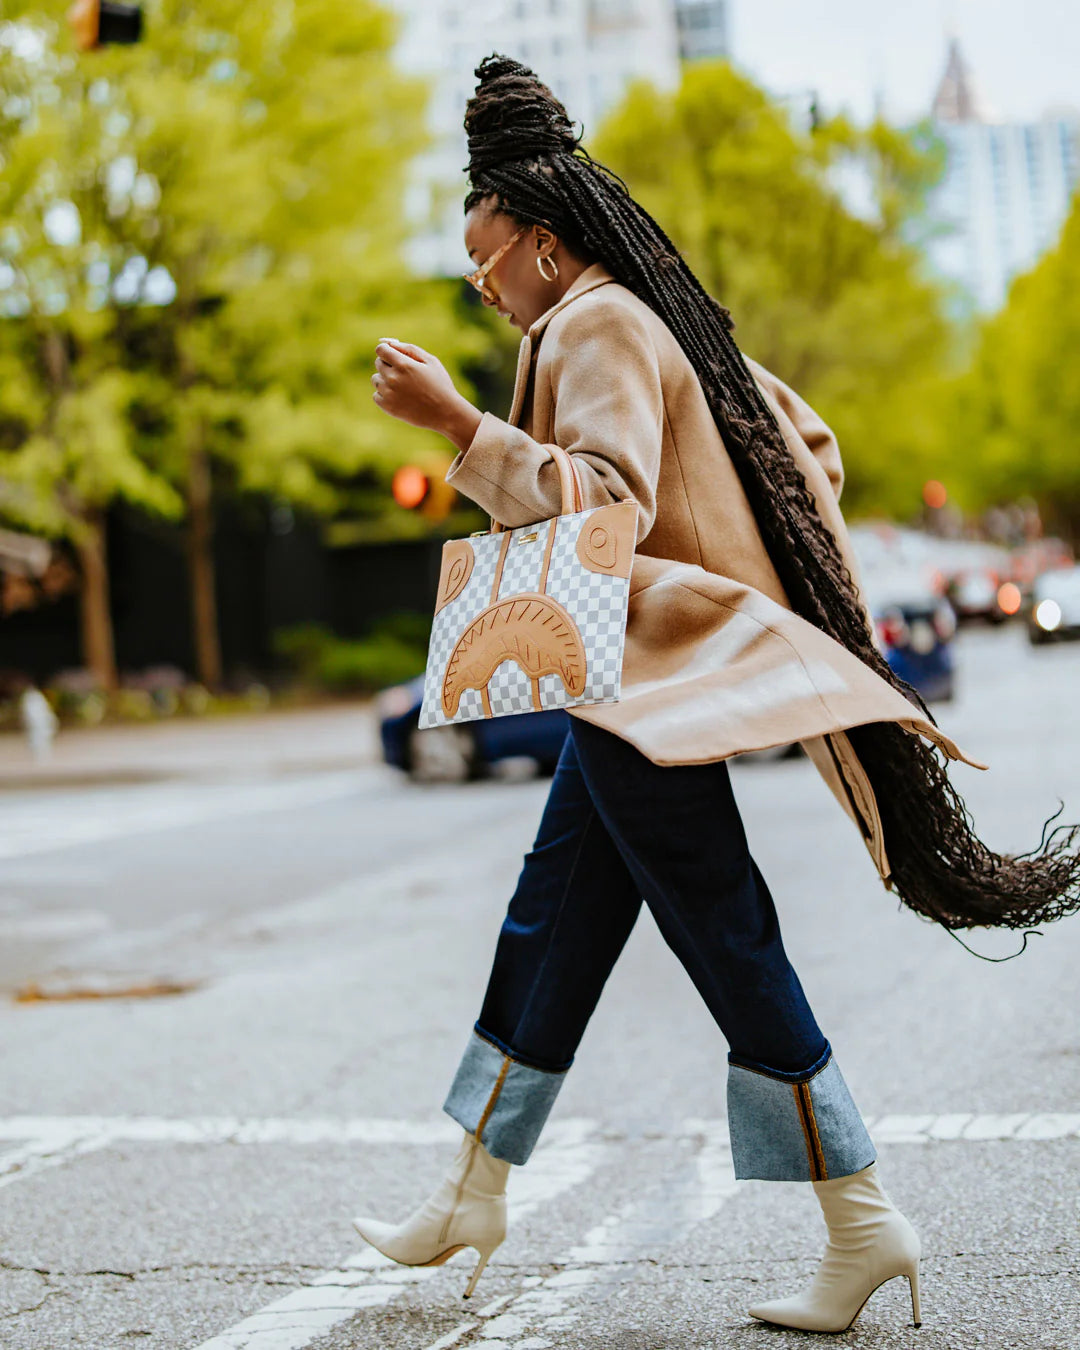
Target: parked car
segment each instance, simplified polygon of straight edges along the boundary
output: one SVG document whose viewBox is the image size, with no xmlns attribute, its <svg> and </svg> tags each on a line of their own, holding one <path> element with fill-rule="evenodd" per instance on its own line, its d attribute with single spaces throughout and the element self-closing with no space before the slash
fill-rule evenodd
<svg viewBox="0 0 1080 1350">
<path fill-rule="evenodd" d="M 532 758 L 542 774 L 554 772 L 569 725 L 568 714 L 561 710 L 528 713 L 420 730 L 418 724 L 423 692 L 423 676 L 385 691 L 378 697 L 376 708 L 385 762 L 408 772 L 416 781 L 441 782 L 463 781 L 480 776 L 497 762 L 515 758 Z"/>
<path fill-rule="evenodd" d="M 461 781 L 480 776 L 494 764 L 514 757 L 535 759 L 541 772 L 553 772 L 569 725 L 568 714 L 560 710 L 536 712 L 420 730 L 418 724 L 423 691 L 423 676 L 385 691 L 379 697 L 376 707 L 385 762 L 406 771 L 418 781 Z M 954 688 L 952 642 L 957 622 L 948 602 L 918 588 L 905 588 L 894 581 L 880 589 L 881 598 L 871 603 L 882 647 L 892 668 L 929 702 L 951 700 Z M 771 759 L 787 757 L 798 751 L 788 746 L 759 757 Z"/>
<path fill-rule="evenodd" d="M 956 617 L 948 601 L 934 595 L 916 593 L 894 595 L 889 601 L 880 600 L 871 604 L 876 626 L 889 665 L 903 680 L 916 689 L 927 703 L 952 700 L 955 690 L 955 670 L 952 647 L 957 625 Z"/>
<path fill-rule="evenodd" d="M 1000 569 L 988 564 L 978 564 L 958 571 L 949 578 L 944 591 L 956 614 L 963 619 L 984 619 L 992 623 L 1002 623 L 1008 616 L 1008 611 L 1001 604 L 1003 587 L 1009 583 L 1003 582 Z"/>
<path fill-rule="evenodd" d="M 1045 572 L 1035 580 L 1032 589 L 1032 600 L 1028 618 L 1028 638 L 1033 645 L 1041 645 L 1057 640 L 1080 637 L 1080 566 Z"/>
</svg>

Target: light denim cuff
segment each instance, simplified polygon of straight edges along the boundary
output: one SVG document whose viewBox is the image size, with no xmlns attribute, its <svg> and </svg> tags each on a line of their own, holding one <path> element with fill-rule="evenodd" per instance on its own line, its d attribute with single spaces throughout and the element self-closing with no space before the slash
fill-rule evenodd
<svg viewBox="0 0 1080 1350">
<path fill-rule="evenodd" d="M 764 1071 L 730 1063 L 727 1095 L 732 1156 L 737 1179 L 820 1181 L 853 1174 L 875 1162 L 875 1149 L 835 1060 L 831 1058 L 809 1078 L 775 1077 Z"/>
<path fill-rule="evenodd" d="M 452 1084 L 443 1109 L 466 1130 L 475 1135 L 493 1157 L 515 1164 L 527 1162 L 550 1112 L 566 1074 L 539 1069 L 519 1062 L 474 1032 L 471 1037 Z"/>
</svg>

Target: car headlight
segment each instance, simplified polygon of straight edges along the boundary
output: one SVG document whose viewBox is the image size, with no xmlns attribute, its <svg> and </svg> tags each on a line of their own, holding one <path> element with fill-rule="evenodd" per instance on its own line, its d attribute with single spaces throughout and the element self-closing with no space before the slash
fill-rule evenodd
<svg viewBox="0 0 1080 1350">
<path fill-rule="evenodd" d="M 1058 603 L 1051 599 L 1045 599 L 1038 604 L 1035 610 L 1035 621 L 1045 632 L 1051 632 L 1059 628 L 1062 618 L 1062 612 Z"/>
</svg>

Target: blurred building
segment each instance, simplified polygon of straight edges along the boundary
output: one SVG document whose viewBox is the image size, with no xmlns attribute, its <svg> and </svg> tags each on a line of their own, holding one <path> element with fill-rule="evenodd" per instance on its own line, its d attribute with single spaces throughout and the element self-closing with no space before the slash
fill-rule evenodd
<svg viewBox="0 0 1080 1350">
<path fill-rule="evenodd" d="M 680 55 L 686 60 L 709 58 L 726 58 L 730 56 L 730 40 L 728 22 L 729 0 L 675 0 L 675 12 L 678 32 Z"/>
<path fill-rule="evenodd" d="M 940 273 L 962 284 L 976 310 L 992 311 L 1002 306 L 1011 278 L 1030 268 L 1057 239 L 1080 178 L 1080 112 L 1050 113 L 1037 123 L 1016 124 L 996 120 L 981 97 L 956 39 L 950 45 L 946 69 L 933 102 L 932 117 L 947 147 L 947 172 L 931 198 L 931 213 L 943 230 L 930 246 L 931 262 Z"/>
<path fill-rule="evenodd" d="M 678 83 L 681 34 L 687 21 L 704 44 L 720 42 L 725 5 L 712 0 L 491 0 L 482 12 L 460 0 L 392 0 L 403 21 L 397 56 L 403 68 L 423 78 L 429 89 L 429 126 L 435 142 L 418 164 L 409 202 L 410 218 L 420 226 L 411 248 L 413 266 L 427 275 L 460 274 L 467 262 L 461 240 L 461 206 L 466 182 L 463 171 L 467 161 L 462 122 L 465 105 L 475 88 L 474 69 L 484 56 L 501 51 L 531 66 L 564 103 L 589 136 L 632 79 L 644 78 L 664 89 Z M 693 21 L 677 19 L 677 8 L 693 14 Z"/>
</svg>

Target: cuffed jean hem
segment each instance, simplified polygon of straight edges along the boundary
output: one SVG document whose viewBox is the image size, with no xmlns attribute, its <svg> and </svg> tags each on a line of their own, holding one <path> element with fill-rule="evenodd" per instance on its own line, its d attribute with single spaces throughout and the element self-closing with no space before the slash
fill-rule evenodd
<svg viewBox="0 0 1080 1350">
<path fill-rule="evenodd" d="M 443 1108 L 463 1128 L 476 1136 L 493 1157 L 515 1164 L 525 1164 L 533 1150 L 565 1078 L 565 1071 L 547 1071 L 522 1063 L 474 1032 L 463 1056 Z"/>
<path fill-rule="evenodd" d="M 729 1063 L 728 1090 L 728 1113 L 734 1171 L 737 1178 L 785 1181 L 821 1181 L 854 1174 L 875 1162 L 876 1151 L 841 1073 L 830 1052 L 823 1065 L 819 1062 L 802 1078 L 789 1074 L 775 1075 L 762 1068 L 748 1068 L 735 1062 Z"/>
</svg>

